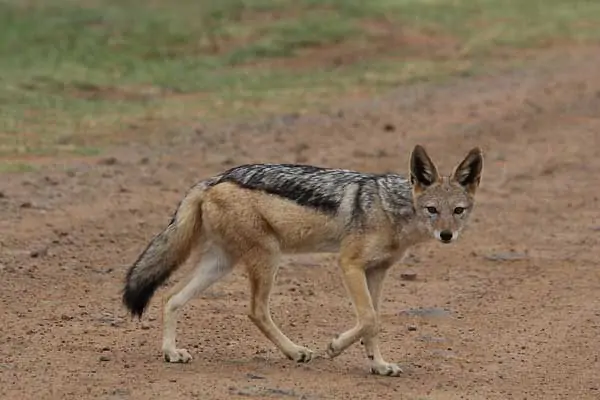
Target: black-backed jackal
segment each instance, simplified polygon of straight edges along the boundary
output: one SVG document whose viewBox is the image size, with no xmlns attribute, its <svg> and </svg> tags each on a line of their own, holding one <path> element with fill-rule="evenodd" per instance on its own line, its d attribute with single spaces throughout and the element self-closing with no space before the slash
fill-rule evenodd
<svg viewBox="0 0 600 400">
<path fill-rule="evenodd" d="M 183 305 L 229 273 L 238 264 L 244 265 L 249 275 L 251 294 L 249 317 L 265 336 L 289 358 L 299 362 L 309 362 L 313 356 L 312 351 L 291 341 L 272 320 L 269 309 L 269 299 L 281 254 L 320 251 L 339 251 L 339 263 L 347 291 L 354 305 L 357 318 L 356 325 L 333 339 L 327 349 L 327 354 L 334 358 L 359 339 L 364 345 L 372 373 L 397 377 L 402 371 L 398 365 L 386 362 L 380 352 L 378 342 L 378 313 L 383 281 L 390 266 L 400 259 L 408 247 L 431 238 L 447 243 L 454 242 L 465 225 L 474 206 L 474 196 L 480 182 L 483 166 L 483 157 L 480 148 L 473 148 L 449 176 L 442 176 L 422 146 L 417 145 L 411 153 L 408 179 L 396 174 L 368 174 L 355 171 L 286 164 L 257 164 L 240 166 L 198 183 L 187 192 L 166 229 L 155 236 L 127 273 L 123 301 L 133 315 L 141 316 L 156 289 L 197 249 L 202 250 L 202 257 L 190 277 L 169 296 L 164 309 L 162 351 L 167 362 L 187 362 L 192 359 L 188 351 L 175 347 L 177 312 Z"/>
</svg>

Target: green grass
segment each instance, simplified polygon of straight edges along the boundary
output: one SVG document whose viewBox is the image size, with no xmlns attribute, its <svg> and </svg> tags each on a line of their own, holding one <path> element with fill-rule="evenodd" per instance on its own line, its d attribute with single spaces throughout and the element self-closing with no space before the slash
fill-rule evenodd
<svg viewBox="0 0 600 400">
<path fill-rule="evenodd" d="M 35 166 L 27 163 L 19 162 L 0 162 L 0 173 L 17 173 L 32 172 L 38 170 Z"/>
<path fill-rule="evenodd" d="M 200 119 L 295 111 L 321 107 L 350 92 L 372 93 L 411 81 L 439 78 L 458 73 L 472 73 L 482 59 L 492 56 L 500 49 L 544 47 L 556 43 L 586 43 L 600 39 L 600 2 L 593 0 L 321 0 L 149 0 L 32 0 L 28 1 L 0 0 L 0 154 L 96 154 L 102 146 L 130 139 L 139 140 L 170 125 L 189 124 Z M 336 67 L 314 62 L 307 67 L 291 68 L 272 64 L 279 60 L 292 60 L 299 65 L 311 57 L 310 50 L 346 48 L 360 52 L 381 41 L 398 44 L 385 36 L 398 34 L 423 35 L 456 43 L 456 50 L 442 56 L 396 45 L 384 54 Z M 373 25 L 392 28 L 389 32 L 370 29 Z"/>
</svg>

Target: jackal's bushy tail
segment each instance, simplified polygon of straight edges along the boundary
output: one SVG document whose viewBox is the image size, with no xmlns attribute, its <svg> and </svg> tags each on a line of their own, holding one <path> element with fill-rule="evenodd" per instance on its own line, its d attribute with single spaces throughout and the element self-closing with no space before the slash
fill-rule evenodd
<svg viewBox="0 0 600 400">
<path fill-rule="evenodd" d="M 168 279 L 175 270 L 186 261 L 200 236 L 202 223 L 201 206 L 205 185 L 201 184 L 195 186 L 189 191 L 181 202 L 172 220 L 164 230 L 153 238 L 146 248 L 127 272 L 122 300 L 133 315 L 141 317 L 147 305 L 157 288 Z"/>
</svg>

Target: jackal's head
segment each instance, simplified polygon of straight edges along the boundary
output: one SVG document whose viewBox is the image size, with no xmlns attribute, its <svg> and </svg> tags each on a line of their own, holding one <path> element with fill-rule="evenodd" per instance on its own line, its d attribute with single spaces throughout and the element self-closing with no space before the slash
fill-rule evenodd
<svg viewBox="0 0 600 400">
<path fill-rule="evenodd" d="M 483 166 L 483 156 L 480 148 L 473 148 L 458 165 L 450 176 L 440 176 L 435 165 L 422 146 L 417 145 L 412 152 L 410 162 L 410 179 L 412 187 L 416 222 L 419 228 L 428 232 L 443 243 L 449 243 L 457 239 L 459 234 L 464 227 L 474 206 L 474 199 L 475 193 L 480 183 Z"/>
</svg>

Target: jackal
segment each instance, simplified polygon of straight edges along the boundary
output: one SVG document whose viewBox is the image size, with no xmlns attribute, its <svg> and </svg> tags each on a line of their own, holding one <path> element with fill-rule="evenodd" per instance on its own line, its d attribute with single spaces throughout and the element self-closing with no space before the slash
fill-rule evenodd
<svg viewBox="0 0 600 400">
<path fill-rule="evenodd" d="M 402 371 L 398 365 L 386 362 L 380 353 L 378 339 L 378 313 L 383 281 L 389 268 L 400 259 L 408 247 L 431 238 L 447 243 L 455 241 L 468 220 L 474 205 L 474 195 L 480 183 L 483 167 L 483 156 L 480 148 L 472 149 L 449 176 L 442 176 L 423 147 L 417 144 L 411 153 L 408 179 L 396 174 L 371 174 L 348 170 L 289 164 L 255 164 L 239 166 L 193 185 L 183 198 L 168 226 L 154 238 L 127 272 L 122 301 L 134 316 L 141 317 L 154 292 L 196 249 L 201 252 L 200 261 L 188 278 L 171 292 L 164 307 L 162 351 L 167 362 L 187 362 L 192 359 L 188 351 L 176 347 L 177 311 L 191 299 L 228 274 L 236 264 L 243 264 L 248 272 L 251 294 L 249 317 L 262 333 L 287 357 L 298 362 L 309 362 L 313 356 L 313 351 L 292 342 L 277 326 L 270 316 L 269 301 L 281 254 L 308 252 L 339 252 L 339 262 L 345 286 L 354 306 L 357 319 L 355 326 L 334 338 L 327 347 L 327 355 L 333 359 L 358 340 L 363 343 L 372 373 L 397 377 Z"/>
</svg>

